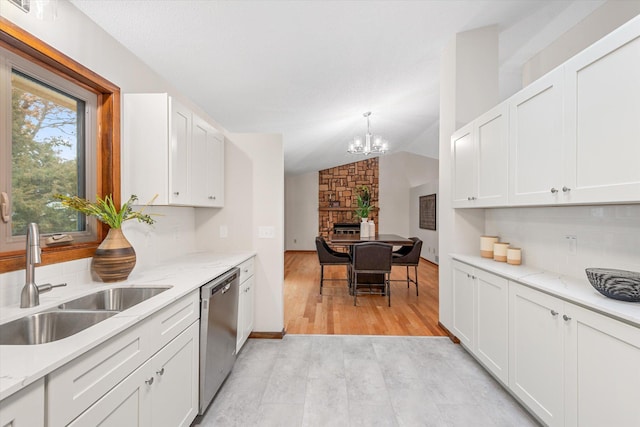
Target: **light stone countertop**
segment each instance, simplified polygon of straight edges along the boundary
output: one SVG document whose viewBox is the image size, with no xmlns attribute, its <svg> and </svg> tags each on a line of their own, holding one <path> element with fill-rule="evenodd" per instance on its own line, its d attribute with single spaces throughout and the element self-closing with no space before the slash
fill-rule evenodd
<svg viewBox="0 0 640 427">
<path fill-rule="evenodd" d="M 520 283 L 540 291 L 622 321 L 633 326 L 640 328 L 640 303 L 628 302 L 615 300 L 604 296 L 591 286 L 585 274 L 584 279 L 576 278 L 524 265 L 516 266 L 477 256 L 457 254 L 450 254 L 451 258 L 489 272 Z"/>
<path fill-rule="evenodd" d="M 119 287 L 151 286 L 172 285 L 171 288 L 143 302 L 76 334 L 61 340 L 41 345 L 0 345 L 0 401 L 116 335 L 133 326 L 164 307 L 194 291 L 204 284 L 254 256 L 253 251 L 227 253 L 201 252 L 186 255 L 176 260 L 142 271 L 133 273 L 126 281 L 108 284 L 96 282 L 57 288 L 40 296 L 40 306 L 22 310 L 18 305 L 1 308 L 0 313 L 0 325 L 30 314 L 54 308 L 60 303 L 104 289 Z"/>
</svg>

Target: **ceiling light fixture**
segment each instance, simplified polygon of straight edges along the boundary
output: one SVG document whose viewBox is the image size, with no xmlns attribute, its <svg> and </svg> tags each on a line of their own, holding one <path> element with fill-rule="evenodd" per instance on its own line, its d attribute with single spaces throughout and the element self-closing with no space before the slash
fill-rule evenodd
<svg viewBox="0 0 640 427">
<path fill-rule="evenodd" d="M 388 142 L 379 135 L 372 135 L 370 128 L 369 117 L 372 112 L 366 112 L 362 115 L 367 119 L 367 131 L 364 139 L 360 136 L 354 137 L 352 142 L 349 143 L 347 152 L 351 154 L 361 154 L 365 155 L 374 154 L 382 154 L 388 151 Z"/>
</svg>

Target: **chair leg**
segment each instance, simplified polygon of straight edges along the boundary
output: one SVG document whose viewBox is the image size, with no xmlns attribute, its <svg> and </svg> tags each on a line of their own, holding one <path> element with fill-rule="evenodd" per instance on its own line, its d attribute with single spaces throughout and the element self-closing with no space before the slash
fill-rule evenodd
<svg viewBox="0 0 640 427">
<path fill-rule="evenodd" d="M 418 285 L 418 267 L 416 264 L 414 267 L 415 278 L 416 292 L 416 296 L 419 296 Z"/>
<path fill-rule="evenodd" d="M 409 266 L 406 266 L 406 274 L 407 284 L 407 288 L 411 287 L 410 286 L 409 268 Z"/>
<path fill-rule="evenodd" d="M 320 286 L 320 295 L 322 295 L 323 285 L 323 275 L 324 267 L 325 266 L 321 265 L 321 269 Z"/>
<path fill-rule="evenodd" d="M 352 289 L 354 297 L 354 306 L 356 306 L 357 292 L 357 273 L 354 273 L 354 280 L 352 284 Z"/>
<path fill-rule="evenodd" d="M 391 306 L 391 302 L 390 281 L 390 272 L 389 275 L 385 278 L 387 278 L 386 283 L 386 287 L 388 298 L 388 304 L 389 308 Z"/>
</svg>

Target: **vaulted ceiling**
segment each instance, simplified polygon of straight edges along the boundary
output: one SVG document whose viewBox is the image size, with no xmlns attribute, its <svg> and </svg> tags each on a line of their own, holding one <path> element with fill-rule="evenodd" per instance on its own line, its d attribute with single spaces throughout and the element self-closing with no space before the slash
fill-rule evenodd
<svg viewBox="0 0 640 427">
<path fill-rule="evenodd" d="M 283 134 L 286 173 L 295 174 L 320 170 L 357 160 L 346 152 L 347 140 L 366 131 L 366 122 L 361 114 L 371 110 L 371 131 L 388 138 L 391 152 L 405 151 L 438 158 L 439 68 L 441 51 L 456 33 L 490 25 L 499 26 L 500 97 L 505 98 L 520 88 L 522 64 L 602 4 L 604 0 L 544 0 L 304 1 L 249 0 L 241 1 L 194 0 L 131 1 L 119 0 L 71 0 L 73 4 L 231 132 L 263 132 Z"/>
</svg>

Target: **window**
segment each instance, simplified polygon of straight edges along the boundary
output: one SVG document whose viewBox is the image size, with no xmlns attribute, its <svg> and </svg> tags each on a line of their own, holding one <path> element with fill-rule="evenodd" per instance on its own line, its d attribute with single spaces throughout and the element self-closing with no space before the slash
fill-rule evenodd
<svg viewBox="0 0 640 427">
<path fill-rule="evenodd" d="M 117 86 L 47 45 L 0 16 L 0 192 L 5 192 L 10 222 L 4 223 L 0 217 L 0 273 L 25 269 L 24 231 L 28 222 L 38 222 L 42 234 L 60 232 L 74 235 L 74 244 L 57 247 L 43 247 L 42 264 L 49 264 L 92 256 L 109 229 L 102 224 L 89 221 L 73 212 L 66 212 L 51 196 L 56 193 L 76 194 L 92 199 L 95 194 L 101 197 L 111 194 L 116 204 L 120 204 L 120 92 Z"/>
<path fill-rule="evenodd" d="M 24 247 L 27 227 L 30 222 L 37 222 L 42 235 L 61 233 L 72 235 L 76 242 L 96 240 L 95 218 L 89 224 L 84 216 L 64 208 L 53 196 L 58 193 L 87 197 L 95 195 L 95 158 L 96 134 L 95 130 L 97 95 L 49 71 L 5 50 L 0 48 L 0 81 L 7 96 L 2 96 L 3 121 L 10 124 L 0 138 L 0 142 L 6 155 L 0 160 L 2 169 L 8 171 L 0 177 L 0 190 L 7 194 L 4 198 L 6 216 L 2 218 L 0 230 L 0 250 L 18 250 Z"/>
</svg>

